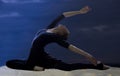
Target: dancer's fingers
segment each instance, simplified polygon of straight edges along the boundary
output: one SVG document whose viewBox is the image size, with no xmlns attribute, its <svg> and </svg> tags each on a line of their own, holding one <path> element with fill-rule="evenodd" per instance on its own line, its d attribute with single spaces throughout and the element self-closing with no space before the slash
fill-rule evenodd
<svg viewBox="0 0 120 76">
<path fill-rule="evenodd" d="M 83 14 L 84 14 L 90 11 L 92 9 L 88 6 L 83 7 L 81 10 L 80 8 L 80 13 Z"/>
</svg>

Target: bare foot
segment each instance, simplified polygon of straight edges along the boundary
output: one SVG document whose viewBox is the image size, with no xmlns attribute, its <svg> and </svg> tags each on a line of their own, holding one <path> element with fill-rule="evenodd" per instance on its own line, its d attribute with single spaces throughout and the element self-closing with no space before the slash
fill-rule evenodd
<svg viewBox="0 0 120 76">
<path fill-rule="evenodd" d="M 103 66 L 103 70 L 106 70 L 110 68 L 110 66 L 104 65 Z"/>
<path fill-rule="evenodd" d="M 44 67 L 36 66 L 34 67 L 34 71 L 44 71 L 46 69 Z"/>
</svg>

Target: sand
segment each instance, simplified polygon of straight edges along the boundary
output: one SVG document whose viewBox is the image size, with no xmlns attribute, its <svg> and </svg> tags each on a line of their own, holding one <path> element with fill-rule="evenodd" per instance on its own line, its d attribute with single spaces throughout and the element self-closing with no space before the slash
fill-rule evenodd
<svg viewBox="0 0 120 76">
<path fill-rule="evenodd" d="M 111 68 L 107 70 L 102 70 L 88 69 L 83 69 L 68 71 L 64 71 L 56 69 L 47 69 L 44 71 L 31 71 L 17 70 L 8 68 L 5 66 L 1 66 L 0 69 L 0 76 L 120 76 L 120 68 L 113 67 L 109 67 Z"/>
</svg>

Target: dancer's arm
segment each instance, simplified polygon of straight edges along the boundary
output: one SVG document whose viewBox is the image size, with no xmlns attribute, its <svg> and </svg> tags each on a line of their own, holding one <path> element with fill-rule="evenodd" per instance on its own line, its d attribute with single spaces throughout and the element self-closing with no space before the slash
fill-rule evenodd
<svg viewBox="0 0 120 76">
<path fill-rule="evenodd" d="M 87 13 L 92 9 L 88 6 L 86 6 L 81 9 L 77 11 L 73 11 L 65 12 L 62 14 L 66 17 L 69 17 L 74 16 L 80 14 L 86 14 Z"/>
<path fill-rule="evenodd" d="M 98 61 L 91 55 L 83 50 L 79 48 L 78 48 L 75 46 L 71 44 L 70 44 L 68 48 L 69 50 L 77 53 L 84 56 L 85 57 L 94 65 L 97 66 Z"/>
<path fill-rule="evenodd" d="M 72 51 L 82 55 L 88 59 L 95 67 L 96 65 L 96 69 L 99 69 L 104 70 L 109 69 L 109 66 L 105 65 L 100 61 L 98 61 L 91 55 L 83 50 L 78 48 L 75 46 L 70 44 L 68 47 L 68 49 Z"/>
<path fill-rule="evenodd" d="M 89 60 L 95 67 L 96 65 L 96 69 L 103 69 L 101 70 L 105 69 L 104 70 L 109 68 L 109 67 L 105 65 L 100 61 L 96 60 L 96 58 L 95 58 L 90 54 L 79 48 L 78 48 L 75 46 L 62 39 L 61 39 L 59 35 L 55 35 L 53 38 L 53 35 L 51 39 L 55 40 L 55 42 L 56 42 L 63 47 L 68 49 L 73 52 L 77 53 L 83 56 Z"/>
<path fill-rule="evenodd" d="M 55 28 L 53 27 L 57 26 L 57 23 L 63 19 L 65 18 L 74 16 L 80 14 L 85 14 L 90 11 L 90 8 L 87 6 L 86 6 L 81 9 L 77 11 L 75 11 L 63 12 L 62 15 L 58 16 L 47 28 L 48 29 Z"/>
<path fill-rule="evenodd" d="M 66 17 L 63 16 L 65 15 L 61 15 L 57 17 L 51 24 L 47 26 L 47 29 L 50 29 L 55 27 L 56 25 L 57 27 L 57 23 Z"/>
</svg>

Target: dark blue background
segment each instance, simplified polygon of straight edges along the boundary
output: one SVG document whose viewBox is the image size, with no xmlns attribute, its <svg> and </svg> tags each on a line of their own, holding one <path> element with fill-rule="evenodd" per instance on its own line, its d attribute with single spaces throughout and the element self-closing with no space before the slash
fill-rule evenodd
<svg viewBox="0 0 120 76">
<path fill-rule="evenodd" d="M 31 42 L 35 34 L 38 30 L 43 28 L 50 24 L 52 20 L 53 20 L 59 15 L 63 12 L 68 11 L 78 10 L 83 7 L 87 5 L 91 7 L 92 11 L 87 14 L 83 15 L 79 15 L 69 18 L 65 19 L 59 23 L 66 25 L 70 30 L 72 32 L 68 41 L 73 44 L 84 50 L 85 50 L 90 53 L 98 59 L 106 63 L 120 63 L 119 59 L 120 57 L 120 28 L 120 4 L 119 6 L 120 1 L 118 0 L 51 0 L 1 0 L 0 3 L 0 65 L 4 65 L 7 60 L 14 59 L 27 59 L 28 56 L 30 51 L 29 50 L 31 46 Z M 86 62 L 87 60 L 83 57 L 77 54 L 71 52 L 55 44 L 52 44 L 47 46 L 46 51 L 47 52 L 54 57 L 55 57 L 69 63 L 82 62 Z"/>
</svg>

